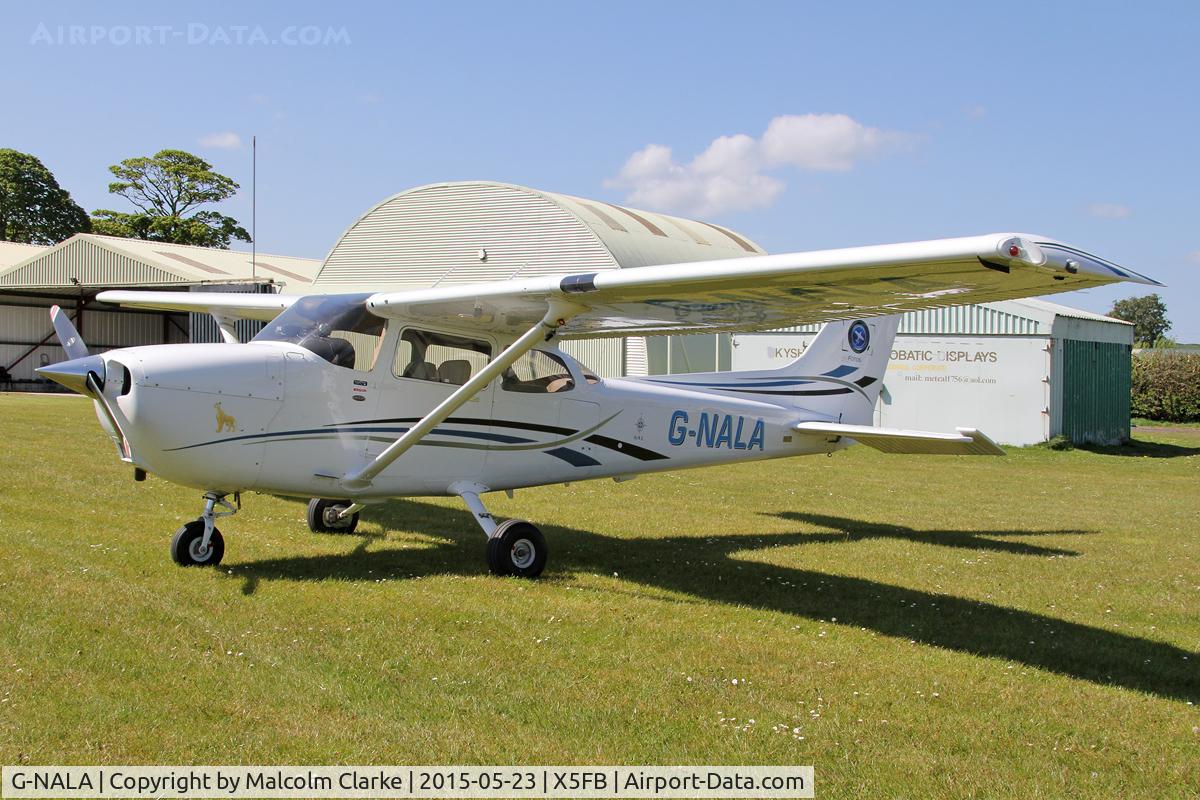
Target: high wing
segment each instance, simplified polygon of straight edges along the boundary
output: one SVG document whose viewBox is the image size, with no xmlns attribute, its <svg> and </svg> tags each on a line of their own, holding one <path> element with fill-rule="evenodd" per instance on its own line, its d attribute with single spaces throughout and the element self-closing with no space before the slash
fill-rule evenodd
<svg viewBox="0 0 1200 800">
<path fill-rule="evenodd" d="M 542 319 L 550 305 L 571 309 L 557 335 L 568 338 L 704 331 L 749 331 L 1063 292 L 1125 281 L 1158 286 L 1158 282 L 1061 242 L 1028 234 L 1000 233 L 980 236 L 633 268 L 370 294 L 366 306 L 378 316 L 467 326 L 498 333 L 521 334 Z M 187 292 L 149 292 L 110 290 L 98 294 L 99 301 L 141 308 L 210 313 L 221 322 L 242 318 L 269 321 L 299 298 L 291 295 Z"/>
<path fill-rule="evenodd" d="M 748 331 L 1062 292 L 1124 281 L 1160 286 L 1156 281 L 1064 244 L 1040 236 L 1002 233 L 971 237 L 614 270 L 373 294 L 366 303 L 377 316 L 464 324 L 479 329 L 516 334 L 541 320 L 549 304 L 573 307 L 558 335 L 569 338 L 697 331 Z"/>
<path fill-rule="evenodd" d="M 97 298 L 101 302 L 129 307 L 171 311 L 209 313 L 216 317 L 270 321 L 301 297 L 296 295 L 212 292 L 136 291 L 122 290 L 109 290 L 98 293 Z"/>
</svg>

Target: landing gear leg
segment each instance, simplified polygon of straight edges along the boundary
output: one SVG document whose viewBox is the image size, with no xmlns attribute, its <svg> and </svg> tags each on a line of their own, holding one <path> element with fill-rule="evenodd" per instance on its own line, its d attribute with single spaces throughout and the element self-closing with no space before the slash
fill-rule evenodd
<svg viewBox="0 0 1200 800">
<path fill-rule="evenodd" d="M 538 528 L 528 521 L 515 519 L 497 524 L 478 496 L 488 488 L 477 484 L 455 484 L 449 489 L 461 497 L 488 538 L 486 556 L 490 571 L 495 575 L 535 578 L 541 574 L 546 564 L 548 551 L 544 537 Z"/>
<path fill-rule="evenodd" d="M 223 537 L 215 525 L 215 519 L 219 517 L 231 516 L 239 510 L 225 499 L 225 495 L 214 492 L 208 492 L 204 494 L 205 502 L 204 512 L 200 518 L 187 523 L 176 532 L 171 544 L 172 559 L 178 564 L 184 566 L 214 566 L 220 563 L 223 557 L 224 547 Z M 225 510 L 217 510 L 217 506 L 221 507 Z"/>
</svg>

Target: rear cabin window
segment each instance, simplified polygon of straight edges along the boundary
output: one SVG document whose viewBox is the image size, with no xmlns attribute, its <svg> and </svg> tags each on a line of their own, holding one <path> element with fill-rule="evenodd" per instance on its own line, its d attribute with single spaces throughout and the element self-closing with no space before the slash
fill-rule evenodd
<svg viewBox="0 0 1200 800">
<path fill-rule="evenodd" d="M 575 383 L 565 363 L 558 356 L 538 350 L 531 350 L 515 362 L 502 376 L 501 387 L 504 391 L 531 393 L 554 393 L 568 391 L 574 388 Z"/>
<path fill-rule="evenodd" d="M 396 376 L 456 385 L 462 385 L 487 364 L 491 356 L 491 346 L 486 342 L 452 335 L 407 328 L 402 334 L 397 350 L 393 371 Z"/>
</svg>

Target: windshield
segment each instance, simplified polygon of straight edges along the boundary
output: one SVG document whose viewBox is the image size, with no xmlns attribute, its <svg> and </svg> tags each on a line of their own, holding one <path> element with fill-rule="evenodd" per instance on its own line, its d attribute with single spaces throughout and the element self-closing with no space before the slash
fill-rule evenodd
<svg viewBox="0 0 1200 800">
<path fill-rule="evenodd" d="M 365 300 L 371 295 L 365 293 L 349 295 L 315 296 L 301 298 L 267 325 L 253 340 L 286 342 L 301 346 L 337 366 L 363 370 L 371 368 L 385 325 L 384 320 L 369 313 L 365 307 Z"/>
</svg>

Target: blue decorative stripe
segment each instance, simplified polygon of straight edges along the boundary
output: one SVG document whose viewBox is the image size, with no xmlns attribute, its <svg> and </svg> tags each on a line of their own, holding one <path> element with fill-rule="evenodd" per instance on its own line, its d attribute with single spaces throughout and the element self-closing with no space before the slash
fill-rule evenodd
<svg viewBox="0 0 1200 800">
<path fill-rule="evenodd" d="M 793 379 L 770 381 L 746 381 L 735 383 L 705 383 L 682 381 L 670 381 L 651 379 L 654 383 L 675 385 L 700 390 L 713 390 L 732 393 L 783 396 L 804 396 L 842 394 L 854 391 L 862 392 L 862 387 L 874 382 L 875 378 L 861 378 L 852 384 L 837 377 L 857 371 L 858 367 L 843 365 L 820 376 L 805 376 Z M 814 383 L 833 383 L 846 388 L 835 390 L 785 390 L 781 387 L 796 387 Z"/>
<path fill-rule="evenodd" d="M 341 426 L 316 429 L 294 430 L 257 434 L 243 435 L 167 449 L 167 451 L 185 450 L 204 446 L 256 439 L 263 440 L 287 436 L 292 437 L 315 434 L 346 433 L 367 433 L 376 432 L 402 434 L 408 431 L 408 427 L 352 427 Z M 512 444 L 534 443 L 533 439 L 486 432 L 452 430 L 441 428 L 436 428 L 431 431 L 431 435 L 453 436 Z"/>
<path fill-rule="evenodd" d="M 543 446 L 552 447 L 559 442 L 568 443 L 582 437 L 588 442 L 643 461 L 666 459 L 670 457 L 623 441 L 592 433 L 614 419 L 615 415 L 586 430 L 579 430 L 533 423 L 477 418 L 449 418 L 448 424 L 488 425 L 570 435 L 550 442 L 540 442 L 534 439 L 499 433 L 441 428 L 434 429 L 430 434 L 488 441 L 508 446 L 480 446 L 473 449 L 496 450 L 536 450 Z M 390 441 L 409 430 L 411 426 L 388 426 L 369 423 L 403 422 L 416 422 L 417 418 L 393 418 L 329 424 L 322 428 L 291 430 L 234 436 L 167 449 L 169 452 L 227 443 L 276 442 L 329 439 L 345 435 L 375 441 Z M 570 452 L 573 459 L 589 459 L 588 463 L 581 462 L 578 466 L 596 465 L 602 463 L 582 454 L 560 448 L 544 451 L 563 459 L 559 451 Z M 467 444 L 421 440 L 419 446 L 462 447 L 473 447 Z M 372 433 L 390 434 L 388 438 L 365 436 Z"/>
<path fill-rule="evenodd" d="M 583 453 L 563 447 L 559 447 L 551 450 L 543 451 L 547 454 L 558 458 L 576 467 L 597 466 L 601 463 L 595 459 Z"/>
<path fill-rule="evenodd" d="M 813 390 L 801 391 L 779 391 L 769 390 L 765 391 L 751 390 L 729 390 L 727 391 L 738 393 L 779 396 L 822 396 L 826 395 L 849 394 L 854 390 L 850 388 L 838 388 L 836 389 Z"/>
<path fill-rule="evenodd" d="M 812 380 L 795 379 L 768 381 L 746 381 L 735 383 L 701 383 L 685 381 L 675 381 L 652 379 L 651 382 L 662 384 L 704 388 L 713 388 L 717 389 L 726 388 L 743 389 L 760 387 L 764 388 L 799 385 L 812 383 Z"/>
</svg>

